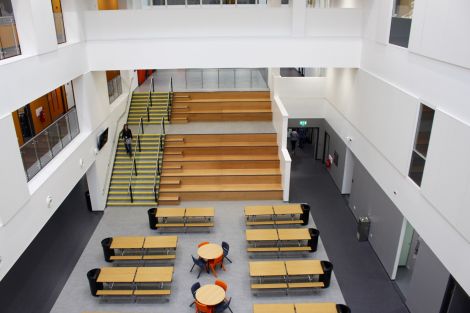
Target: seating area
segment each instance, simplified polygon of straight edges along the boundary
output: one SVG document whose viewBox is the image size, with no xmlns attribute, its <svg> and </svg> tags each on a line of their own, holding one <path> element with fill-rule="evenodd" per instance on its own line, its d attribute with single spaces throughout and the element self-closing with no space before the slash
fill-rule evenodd
<svg viewBox="0 0 470 313">
<path fill-rule="evenodd" d="M 333 303 L 308 303 L 286 304 L 277 303 L 275 304 L 253 304 L 253 313 L 349 313 L 352 311 L 345 305 Z"/>
<path fill-rule="evenodd" d="M 167 229 L 175 229 L 178 231 L 186 231 L 189 229 L 209 229 L 214 226 L 214 221 L 215 212 L 214 208 L 153 208 L 148 210 L 149 225 L 151 229 L 157 230 L 158 229 L 161 231 Z"/>
<path fill-rule="evenodd" d="M 136 301 L 141 297 L 156 297 L 169 296 L 171 293 L 171 284 L 173 277 L 173 267 L 104 267 L 90 270 L 87 274 L 90 289 L 92 296 L 96 297 L 113 298 L 124 298 Z"/>
<path fill-rule="evenodd" d="M 267 290 L 271 291 L 276 290 L 280 290 L 288 294 L 289 291 L 301 289 L 308 289 L 325 288 L 329 287 L 330 283 L 333 266 L 330 262 L 317 260 L 295 260 L 293 261 L 267 261 L 249 262 L 249 269 L 251 281 L 251 289 L 256 292 Z"/>
<path fill-rule="evenodd" d="M 103 249 L 104 257 L 107 262 L 118 262 L 126 263 L 133 262 L 146 263 L 158 261 L 173 261 L 176 257 L 176 252 L 178 237 L 176 236 L 149 236 L 145 237 L 141 236 L 104 238 L 101 243 Z"/>
<path fill-rule="evenodd" d="M 286 225 L 307 225 L 309 220 L 310 206 L 307 204 L 288 204 L 286 205 L 262 206 L 249 206 L 245 207 L 246 226 L 273 226 L 275 227 Z"/>
<path fill-rule="evenodd" d="M 251 253 L 277 253 L 278 257 L 282 253 L 299 253 L 306 252 L 312 253 L 317 250 L 319 234 L 320 233 L 317 229 L 311 228 L 277 228 L 273 229 L 246 229 L 246 239 L 248 243 L 247 251 Z"/>
</svg>

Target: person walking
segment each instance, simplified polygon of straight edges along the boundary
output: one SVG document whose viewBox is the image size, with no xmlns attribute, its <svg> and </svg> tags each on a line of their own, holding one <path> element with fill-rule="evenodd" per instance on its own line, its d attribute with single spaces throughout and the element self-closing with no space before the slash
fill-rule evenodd
<svg viewBox="0 0 470 313">
<path fill-rule="evenodd" d="M 124 141 L 126 151 L 129 156 L 131 156 L 132 150 L 132 146 L 131 148 L 132 142 L 132 140 L 133 136 L 131 131 L 128 127 L 128 124 L 124 124 L 122 132 L 122 137 Z"/>
<path fill-rule="evenodd" d="M 299 136 L 298 132 L 294 129 L 291 134 L 290 138 L 291 144 L 291 149 L 294 156 L 295 154 L 295 150 L 297 142 L 299 138 Z"/>
</svg>

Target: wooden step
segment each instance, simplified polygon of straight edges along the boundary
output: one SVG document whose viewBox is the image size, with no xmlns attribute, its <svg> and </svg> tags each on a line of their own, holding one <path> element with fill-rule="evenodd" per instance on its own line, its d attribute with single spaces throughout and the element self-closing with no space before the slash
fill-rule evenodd
<svg viewBox="0 0 470 313">
<path fill-rule="evenodd" d="M 189 98 L 194 100 L 199 99 L 223 99 L 227 98 L 234 99 L 242 98 L 261 99 L 270 99 L 270 91 L 225 91 L 221 92 L 174 92 L 174 98 L 175 102 Z"/>
<path fill-rule="evenodd" d="M 194 155 L 235 155 L 233 154 L 242 155 L 264 155 L 269 154 L 278 156 L 278 147 L 276 146 L 261 147 L 257 146 L 245 147 L 226 147 L 222 146 L 204 147 L 169 147 L 165 147 L 164 155 L 175 154 L 181 153 L 185 156 Z"/>
<path fill-rule="evenodd" d="M 161 193 L 166 192 L 177 192 L 181 193 L 184 192 L 247 192 L 270 191 L 282 191 L 282 188 L 281 184 L 254 184 L 246 185 L 242 184 L 238 185 L 233 184 L 231 185 L 226 184 L 222 185 L 216 184 L 210 185 L 192 185 L 170 186 L 161 186 L 160 191 Z"/>
<path fill-rule="evenodd" d="M 172 142 L 165 139 L 165 148 L 182 148 L 205 147 L 277 147 L 277 143 L 270 141 L 261 141 L 257 142 L 249 141 L 232 141 L 210 142 L 186 142 L 188 141 L 180 142 Z"/>
<path fill-rule="evenodd" d="M 214 161 L 221 162 L 228 161 L 226 162 L 235 161 L 279 161 L 278 154 L 274 154 L 244 155 L 239 155 L 235 154 L 231 155 L 195 155 L 165 154 L 165 161 L 178 162 L 197 162 Z"/>
<path fill-rule="evenodd" d="M 281 184 L 281 177 L 280 173 L 275 175 L 248 175 L 228 176 L 230 175 L 222 176 L 199 176 L 181 177 L 177 177 L 180 183 L 175 185 L 198 185 L 219 184 L 223 185 L 228 184 Z M 162 176 L 162 180 L 161 187 L 164 183 L 168 179 L 166 176 Z"/>
<path fill-rule="evenodd" d="M 212 191 L 203 192 L 205 191 L 193 192 L 164 192 L 160 191 L 160 197 L 167 196 L 178 196 L 180 201 L 234 201 L 257 200 L 283 200 L 283 191 L 249 191 L 234 191 L 226 192 L 220 191 L 216 192 Z M 177 203 L 165 203 L 169 205 L 174 204 L 178 204 Z M 160 200 L 159 204 L 163 204 Z"/>
<path fill-rule="evenodd" d="M 195 114 L 181 113 L 173 112 L 171 118 L 171 123 L 178 123 L 201 122 L 206 122 L 229 121 L 272 121 L 272 113 L 239 113 L 223 114 L 219 113 L 203 114 Z"/>
<path fill-rule="evenodd" d="M 179 165 L 186 170 L 187 169 L 251 169 L 274 168 L 279 168 L 279 160 L 235 160 L 236 161 L 228 160 L 221 160 L 187 161 L 169 161 L 169 156 L 164 159 L 163 166 L 175 165 Z M 129 163 L 129 167 L 133 164 Z"/>
<path fill-rule="evenodd" d="M 173 171 L 164 168 L 162 173 L 162 177 L 178 177 L 201 176 L 252 176 L 275 175 L 281 175 L 280 168 L 262 169 L 199 169 L 185 169 Z"/>
</svg>

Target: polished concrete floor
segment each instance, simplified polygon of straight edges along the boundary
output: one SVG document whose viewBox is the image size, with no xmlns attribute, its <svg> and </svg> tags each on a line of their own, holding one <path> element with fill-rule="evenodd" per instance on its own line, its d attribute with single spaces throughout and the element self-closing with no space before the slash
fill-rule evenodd
<svg viewBox="0 0 470 313">
<path fill-rule="evenodd" d="M 389 278 L 385 270 L 368 242 L 358 242 L 356 238 L 356 221 L 348 206 L 347 202 L 339 192 L 328 172 L 321 162 L 313 159 L 312 145 L 306 145 L 304 150 L 296 148 L 296 154 L 293 158 L 291 175 L 290 202 L 306 202 L 311 204 L 312 214 L 320 231 L 327 252 L 335 267 L 335 272 L 344 297 L 353 312 L 364 313 L 409 313 L 393 283 Z"/>
<path fill-rule="evenodd" d="M 143 302 L 133 303 L 120 303 L 104 302 L 91 296 L 86 276 L 88 270 L 105 266 L 112 266 L 104 261 L 100 242 L 103 238 L 115 236 L 144 235 L 156 235 L 156 231 L 149 229 L 147 214 L 147 208 L 114 207 L 106 209 L 103 218 L 88 244 L 51 312 L 56 313 L 80 313 L 85 311 L 149 313 L 158 312 L 194 312 L 194 308 L 189 308 L 192 298 L 189 287 L 198 280 L 201 284 L 213 283 L 215 278 L 211 275 L 204 273 L 197 280 L 197 271 L 189 272 L 192 265 L 191 255 L 197 256 L 197 243 L 204 241 L 216 242 L 227 241 L 230 245 L 230 257 L 233 263 L 226 263 L 226 272 L 219 270 L 219 279 L 226 281 L 229 287 L 227 295 L 232 298 L 231 309 L 235 312 L 240 313 L 251 312 L 253 303 L 306 302 L 326 301 L 330 302 L 345 303 L 334 275 L 329 288 L 301 294 L 292 294 L 278 293 L 274 295 L 253 295 L 250 289 L 250 283 L 248 262 L 253 261 L 246 252 L 245 223 L 243 210 L 244 206 L 252 204 L 269 204 L 282 203 L 278 201 L 237 201 L 209 202 L 200 201 L 180 203 L 180 207 L 214 207 L 216 212 L 214 229 L 209 233 L 178 233 L 178 241 L 177 256 L 174 266 L 173 282 L 171 287 L 172 293 L 168 302 L 147 303 Z M 329 259 L 320 240 L 318 251 L 312 254 L 306 254 L 301 258 Z M 308 227 L 314 227 L 312 218 Z"/>
</svg>

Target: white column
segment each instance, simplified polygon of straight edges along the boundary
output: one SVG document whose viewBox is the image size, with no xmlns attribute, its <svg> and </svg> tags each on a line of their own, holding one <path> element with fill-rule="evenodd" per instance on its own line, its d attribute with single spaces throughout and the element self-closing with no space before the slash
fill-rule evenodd
<svg viewBox="0 0 470 313">
<path fill-rule="evenodd" d="M 305 34 L 306 13 L 307 11 L 307 0 L 290 0 L 290 5 L 292 9 L 292 35 L 295 37 L 303 37 Z"/>
</svg>

